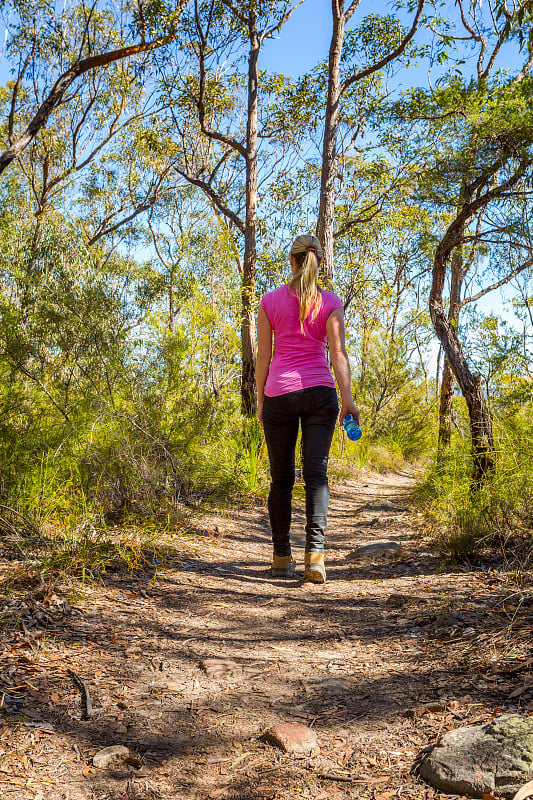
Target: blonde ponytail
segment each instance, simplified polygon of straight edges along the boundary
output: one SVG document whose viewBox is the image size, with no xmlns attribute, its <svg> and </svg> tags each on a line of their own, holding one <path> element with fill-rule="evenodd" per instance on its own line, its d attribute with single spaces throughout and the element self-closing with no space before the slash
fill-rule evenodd
<svg viewBox="0 0 533 800">
<path fill-rule="evenodd" d="M 295 262 L 294 273 L 289 285 L 295 292 L 300 304 L 299 317 L 301 329 L 304 333 L 304 322 L 309 315 L 311 322 L 315 319 L 321 304 L 321 295 L 317 284 L 319 264 L 322 258 L 322 249 L 320 243 L 316 237 L 307 234 L 298 236 L 293 243 L 290 253 Z"/>
</svg>

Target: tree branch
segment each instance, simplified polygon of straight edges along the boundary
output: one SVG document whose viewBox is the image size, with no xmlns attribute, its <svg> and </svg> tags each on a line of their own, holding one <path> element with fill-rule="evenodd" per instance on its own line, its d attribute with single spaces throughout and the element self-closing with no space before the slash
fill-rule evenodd
<svg viewBox="0 0 533 800">
<path fill-rule="evenodd" d="M 345 79 L 342 83 L 340 89 L 340 96 L 350 86 L 354 83 L 380 70 L 403 53 L 407 45 L 414 35 L 418 27 L 425 2 L 425 0 L 419 0 L 416 14 L 410 30 L 406 35 L 398 47 L 378 62 Z"/>
<path fill-rule="evenodd" d="M 529 71 L 533 65 L 533 50 L 526 63 L 516 77 L 515 76 L 514 82 L 518 82 L 522 81 L 525 76 Z"/>
<path fill-rule="evenodd" d="M 346 24 L 358 8 L 360 4 L 361 0 L 352 0 L 352 2 L 348 8 L 344 13 L 344 20 Z"/>
<path fill-rule="evenodd" d="M 0 155 L 0 174 L 19 156 L 46 123 L 51 113 L 61 102 L 66 91 L 77 78 L 89 71 L 138 54 L 148 52 L 169 43 L 175 36 L 174 29 L 170 35 L 162 39 L 121 48 L 75 62 L 70 68 L 59 77 L 46 98 L 29 124 L 25 132 Z M 179 0 L 179 12 L 185 4 L 186 0 Z"/>
<path fill-rule="evenodd" d="M 476 301 L 490 292 L 504 285 L 533 264 L 533 256 L 532 256 L 506 276 L 497 282 L 482 290 L 476 294 L 464 299 L 460 303 L 460 307 Z"/>
<path fill-rule="evenodd" d="M 228 145 L 238 152 L 243 158 L 247 158 L 247 148 L 234 138 L 208 128 L 206 124 L 205 101 L 205 90 L 206 78 L 205 61 L 206 37 L 202 30 L 200 16 L 197 2 L 195 2 L 195 18 L 196 26 L 200 42 L 199 53 L 199 65 L 200 69 L 199 92 L 198 98 L 196 101 L 201 132 L 210 139 L 214 139 Z"/>
<path fill-rule="evenodd" d="M 248 27 L 248 21 L 246 17 L 242 13 L 230 0 L 222 0 L 223 4 L 231 10 L 232 12 L 239 20 L 244 26 Z"/>
<path fill-rule="evenodd" d="M 289 20 L 293 13 L 305 0 L 298 0 L 292 8 L 288 10 L 276 24 L 276 25 L 269 29 L 265 29 L 265 30 L 259 37 L 261 42 L 266 38 L 272 36 L 272 34 L 276 32 Z"/>
<path fill-rule="evenodd" d="M 16 106 L 16 101 L 21 82 L 27 67 L 32 54 L 31 51 L 27 56 L 23 65 L 19 73 L 13 89 L 8 120 L 8 142 L 11 147 L 14 141 L 13 135 L 15 110 Z"/>
<path fill-rule="evenodd" d="M 190 183 L 202 189 L 206 195 L 210 198 L 225 217 L 233 222 L 240 232 L 243 234 L 245 233 L 245 225 L 238 215 L 234 212 L 224 203 L 222 199 L 209 183 L 201 179 L 178 169 L 176 171 Z"/>
<path fill-rule="evenodd" d="M 340 228 L 334 232 L 334 238 L 335 240 L 343 236 L 347 233 L 354 227 L 359 224 L 369 222 L 381 213 L 385 199 L 385 196 L 369 205 L 359 213 L 357 217 L 351 219 Z"/>
<path fill-rule="evenodd" d="M 59 404 L 43 383 L 26 369 L 18 358 L 15 357 L 7 348 L 4 352 L 10 357 L 15 367 L 21 371 L 25 376 L 36 384 L 46 395 L 54 407 L 57 409 L 67 422 L 71 422 L 67 412 Z"/>
</svg>

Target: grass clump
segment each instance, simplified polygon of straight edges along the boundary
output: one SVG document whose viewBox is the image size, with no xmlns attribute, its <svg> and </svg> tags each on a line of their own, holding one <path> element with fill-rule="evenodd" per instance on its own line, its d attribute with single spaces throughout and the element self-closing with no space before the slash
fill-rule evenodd
<svg viewBox="0 0 533 800">
<path fill-rule="evenodd" d="M 428 513 L 436 545 L 442 554 L 456 559 L 478 557 L 485 551 L 497 550 L 507 556 L 529 559 L 533 542 L 533 441 L 528 420 L 524 419 L 521 424 L 502 424 L 495 419 L 494 432 L 497 459 L 494 473 L 475 491 L 471 486 L 472 459 L 465 443 L 468 439 L 454 438 L 449 453 L 433 461 L 424 479 L 417 488 L 416 497 Z"/>
<path fill-rule="evenodd" d="M 82 584 L 93 581 L 107 572 L 133 572 L 156 568 L 173 554 L 169 535 L 176 531 L 130 525 L 111 529 L 96 515 L 86 515 L 69 529 L 57 521 L 40 522 L 31 520 L 6 507 L 1 510 L 0 527 L 2 531 L 2 555 L 9 565 L 2 579 L 5 590 L 25 589 L 39 585 L 57 586 L 68 583 L 77 582 Z"/>
</svg>

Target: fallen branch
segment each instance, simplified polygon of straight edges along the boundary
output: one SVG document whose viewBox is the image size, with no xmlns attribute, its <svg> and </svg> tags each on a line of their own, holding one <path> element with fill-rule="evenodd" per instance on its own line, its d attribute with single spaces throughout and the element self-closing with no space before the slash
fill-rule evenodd
<svg viewBox="0 0 533 800">
<path fill-rule="evenodd" d="M 343 775 L 336 773 L 325 772 L 321 772 L 317 774 L 320 779 L 329 780 L 340 782 L 353 782 L 353 776 L 349 775 Z"/>
<path fill-rule="evenodd" d="M 93 714 L 92 704 L 88 687 L 81 677 L 76 674 L 73 670 L 69 669 L 68 672 L 76 686 L 80 690 L 82 698 L 82 719 L 87 720 L 91 718 Z"/>
</svg>

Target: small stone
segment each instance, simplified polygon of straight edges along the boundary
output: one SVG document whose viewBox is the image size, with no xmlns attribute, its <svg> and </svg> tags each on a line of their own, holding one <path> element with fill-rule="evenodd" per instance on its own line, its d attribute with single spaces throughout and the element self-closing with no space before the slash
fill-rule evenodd
<svg viewBox="0 0 533 800">
<path fill-rule="evenodd" d="M 116 733 L 121 734 L 127 734 L 128 729 L 127 728 L 124 724 L 120 724 L 116 726 L 115 731 Z"/>
<path fill-rule="evenodd" d="M 464 794 L 479 798 L 489 794 L 512 799 L 522 785 L 533 778 L 533 720 L 515 715 L 508 715 L 497 718 L 486 724 L 457 729 L 446 733 L 420 766 L 420 776 L 437 789 L 452 794 Z"/>
<path fill-rule="evenodd" d="M 402 608 L 409 604 L 410 598 L 404 595 L 392 593 L 386 600 L 385 603 L 393 608 Z"/>
<path fill-rule="evenodd" d="M 393 593 L 386 599 L 385 604 L 393 608 L 402 608 L 409 605 L 422 604 L 426 604 L 429 602 L 426 598 L 402 594 Z"/>
<path fill-rule="evenodd" d="M 279 747 L 286 752 L 298 754 L 308 754 L 318 748 L 318 740 L 314 731 L 306 726 L 296 723 L 282 723 L 271 728 L 265 733 L 264 738 L 269 742 Z"/>
<path fill-rule="evenodd" d="M 352 691 L 352 687 L 346 682 L 339 679 L 330 678 L 320 682 L 317 686 L 318 689 L 321 689 L 324 693 L 333 695 L 338 694 L 345 694 Z"/>
<path fill-rule="evenodd" d="M 104 748 L 96 753 L 93 758 L 93 765 L 98 768 L 103 769 L 123 763 L 125 759 L 129 756 L 129 751 L 127 747 L 122 745 L 115 745 Z"/>
<path fill-rule="evenodd" d="M 222 677 L 233 674 L 236 672 L 240 671 L 240 666 L 235 662 L 229 659 L 208 658 L 201 661 L 201 667 L 209 677 L 216 677 L 214 678 Z"/>
<path fill-rule="evenodd" d="M 408 510 L 407 508 L 397 505 L 387 500 L 384 500 L 380 502 L 369 503 L 365 505 L 365 510 L 369 511 L 382 512 L 403 512 Z"/>
<path fill-rule="evenodd" d="M 396 554 L 401 549 L 401 545 L 398 542 L 382 540 L 378 540 L 359 547 L 347 556 L 351 559 L 357 559 L 367 557 L 378 557 Z"/>
<path fill-rule="evenodd" d="M 165 678 L 161 678 L 154 681 L 150 684 L 150 689 L 155 692 L 159 691 L 178 692 L 182 692 L 184 689 L 184 684 L 177 681 L 170 680 Z"/>
</svg>

